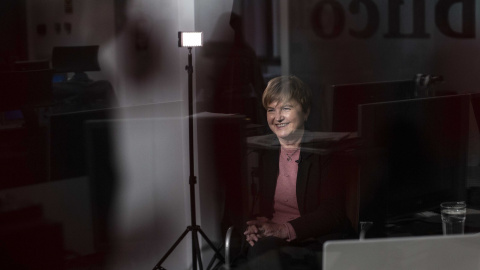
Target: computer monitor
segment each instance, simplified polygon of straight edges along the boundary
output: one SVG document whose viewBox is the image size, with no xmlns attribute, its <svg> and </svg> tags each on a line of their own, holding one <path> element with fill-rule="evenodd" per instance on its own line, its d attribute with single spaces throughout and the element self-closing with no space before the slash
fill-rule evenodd
<svg viewBox="0 0 480 270">
<path fill-rule="evenodd" d="M 332 127 L 332 131 L 337 132 L 357 132 L 358 105 L 370 103 L 409 99 L 414 97 L 415 87 L 415 82 L 412 80 L 400 80 L 398 81 L 370 82 L 366 83 L 342 84 L 332 86 L 333 96 Z"/>
<path fill-rule="evenodd" d="M 323 253 L 320 255 L 323 256 L 323 270 L 343 270 L 347 269 L 366 270 L 378 270 L 382 269 L 396 270 L 419 269 L 434 269 L 438 270 L 455 269 L 459 270 L 476 269 L 480 263 L 480 258 L 478 254 L 480 251 L 480 234 L 472 234 L 468 235 L 448 236 L 433 236 L 379 239 L 369 239 L 361 241 L 355 240 L 329 241 L 325 243 Z"/>
<path fill-rule="evenodd" d="M 470 95 L 453 95 L 447 96 L 368 104 L 359 105 L 359 135 L 365 147 L 367 156 L 363 162 L 364 166 L 360 178 L 360 220 L 374 220 L 381 224 L 397 218 L 427 210 L 438 210 L 439 204 L 444 201 L 459 200 L 465 200 L 466 168 L 467 164 L 469 111 Z"/>
</svg>

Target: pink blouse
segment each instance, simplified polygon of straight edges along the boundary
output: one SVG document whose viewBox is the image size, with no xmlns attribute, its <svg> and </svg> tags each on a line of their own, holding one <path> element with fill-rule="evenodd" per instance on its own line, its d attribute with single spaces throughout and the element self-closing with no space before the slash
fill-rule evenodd
<svg viewBox="0 0 480 270">
<path fill-rule="evenodd" d="M 298 208 L 296 192 L 296 184 L 298 168 L 298 163 L 294 162 L 300 158 L 300 149 L 285 149 L 282 147 L 280 152 L 279 165 L 279 172 L 274 199 L 274 212 L 272 222 L 279 224 L 283 224 L 287 227 L 289 236 L 287 242 L 296 239 L 296 235 L 294 227 L 288 222 L 299 217 L 300 215 Z"/>
</svg>

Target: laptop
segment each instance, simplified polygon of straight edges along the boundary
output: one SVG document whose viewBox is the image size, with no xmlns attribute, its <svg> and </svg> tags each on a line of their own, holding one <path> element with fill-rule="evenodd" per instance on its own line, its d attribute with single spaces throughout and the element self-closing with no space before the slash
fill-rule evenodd
<svg viewBox="0 0 480 270">
<path fill-rule="evenodd" d="M 435 270 L 451 269 L 462 270 L 480 269 L 480 234 L 468 234 L 456 236 L 433 236 L 411 237 L 388 238 L 359 240 L 349 240 L 329 241 L 324 244 L 323 263 L 323 270 L 378 270 L 382 269 L 395 270 L 406 270 L 419 269 L 426 270 L 430 269 Z"/>
</svg>

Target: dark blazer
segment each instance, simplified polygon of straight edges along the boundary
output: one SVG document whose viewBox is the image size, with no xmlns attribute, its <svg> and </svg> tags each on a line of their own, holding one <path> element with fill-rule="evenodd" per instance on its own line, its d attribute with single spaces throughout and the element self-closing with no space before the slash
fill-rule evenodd
<svg viewBox="0 0 480 270">
<path fill-rule="evenodd" d="M 313 237 L 317 238 L 327 234 L 348 232 L 351 227 L 345 212 L 345 180 L 334 176 L 338 170 L 335 166 L 335 157 L 332 155 L 325 155 L 309 152 L 301 147 L 300 158 L 298 161 L 298 169 L 296 189 L 297 200 L 300 214 L 300 217 L 290 222 L 295 230 L 298 240 L 301 240 Z M 264 216 L 268 218 L 272 218 L 274 210 L 274 198 L 279 167 L 279 162 L 280 146 L 272 148 L 274 149 L 263 150 L 260 156 L 260 172 L 259 189 L 258 193 L 259 197 L 259 216 Z"/>
</svg>

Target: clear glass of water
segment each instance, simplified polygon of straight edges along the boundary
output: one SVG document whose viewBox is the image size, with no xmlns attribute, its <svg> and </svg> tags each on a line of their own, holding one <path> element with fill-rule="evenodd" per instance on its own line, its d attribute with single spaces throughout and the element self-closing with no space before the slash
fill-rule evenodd
<svg viewBox="0 0 480 270">
<path fill-rule="evenodd" d="M 459 234 L 464 234 L 465 221 L 466 217 L 466 202 L 445 202 L 441 204 L 441 213 L 443 233 L 444 235 Z"/>
</svg>

